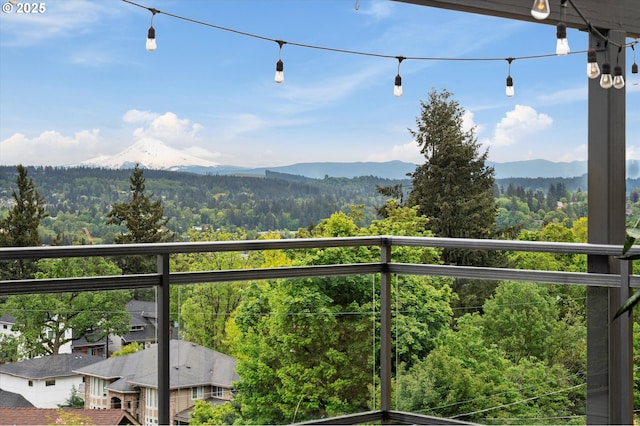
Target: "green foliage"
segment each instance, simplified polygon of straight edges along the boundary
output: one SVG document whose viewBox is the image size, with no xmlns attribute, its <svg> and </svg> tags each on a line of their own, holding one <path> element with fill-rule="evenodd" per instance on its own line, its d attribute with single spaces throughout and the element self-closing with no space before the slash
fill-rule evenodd
<svg viewBox="0 0 640 426">
<path fill-rule="evenodd" d="M 45 208 L 46 202 L 39 194 L 32 179 L 28 177 L 27 169 L 21 165 L 17 165 L 16 189 L 12 189 L 13 204 L 5 218 L 0 220 L 0 247 L 22 247 L 37 246 L 41 244 L 38 230 L 41 220 L 48 216 Z M 12 262 L 0 262 L 0 279 L 10 279 L 33 278 L 33 262 L 23 260 Z"/>
<path fill-rule="evenodd" d="M 119 350 L 112 353 L 110 357 L 124 356 L 132 354 L 143 350 L 144 348 L 143 344 L 139 342 L 133 342 L 124 346 Z"/>
<path fill-rule="evenodd" d="M 75 386 L 72 386 L 71 393 L 70 391 L 70 396 L 66 399 L 64 404 L 58 404 L 58 408 L 67 408 L 80 409 L 84 408 L 84 402 L 83 398 L 79 396 L 78 391 Z"/>
<path fill-rule="evenodd" d="M 110 334 L 124 334 L 129 328 L 129 315 L 125 308 L 131 296 L 127 290 L 113 291 L 20 295 L 9 296 L 2 308 L 3 313 L 7 313 L 13 316 L 15 320 L 13 330 L 20 333 L 20 347 L 24 355 L 35 356 L 40 355 L 57 354 L 63 344 L 83 337 L 90 341 L 99 340 Z M 115 275 L 120 273 L 119 267 L 101 258 L 65 258 L 63 259 L 44 259 L 37 262 L 38 271 L 35 278 L 50 278 Z"/>
<path fill-rule="evenodd" d="M 91 418 L 87 417 L 73 411 L 73 409 L 67 409 L 59 408 L 56 412 L 57 415 L 55 419 L 52 419 L 50 425 L 93 425 L 95 424 Z"/>
<path fill-rule="evenodd" d="M 377 332 L 378 301 L 372 295 L 378 291 L 379 282 L 372 275 L 283 280 L 267 283 L 255 283 L 246 289 L 233 322 L 237 334 L 233 340 L 233 353 L 238 359 L 237 370 L 241 378 L 236 399 L 244 421 L 258 424 L 287 423 L 367 410 L 371 407 L 370 385 L 372 364 L 378 352 L 378 342 L 372 340 L 372 332 Z M 426 354 L 434 347 L 438 334 L 448 327 L 451 316 L 450 299 L 451 291 L 447 281 L 408 276 L 396 278 L 393 296 L 398 308 L 392 315 L 395 326 L 394 343 L 398 349 L 398 359 L 408 365 Z M 370 228 L 359 228 L 354 221 L 354 217 L 340 212 L 321 222 L 310 231 L 304 230 L 303 235 L 313 237 L 372 235 L 393 231 L 400 235 L 410 235 L 412 229 L 424 233 L 425 219 L 417 215 L 417 208 L 389 208 L 389 216 L 372 224 Z M 333 263 L 355 263 L 372 261 L 380 256 L 379 250 L 364 247 L 348 248 L 337 247 L 288 253 L 292 265 L 319 265 Z M 418 262 L 424 259 L 438 261 L 435 250 L 410 249 L 392 253 L 397 261 Z"/>
</svg>

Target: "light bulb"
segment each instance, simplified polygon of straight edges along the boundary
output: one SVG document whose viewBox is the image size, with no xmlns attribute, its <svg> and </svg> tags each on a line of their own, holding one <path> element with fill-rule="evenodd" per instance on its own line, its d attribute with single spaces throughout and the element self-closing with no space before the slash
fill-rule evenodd
<svg viewBox="0 0 640 426">
<path fill-rule="evenodd" d="M 621 89 L 624 88 L 625 84 L 624 78 L 622 73 L 622 69 L 620 65 L 616 65 L 614 68 L 613 87 L 617 89 Z"/>
<path fill-rule="evenodd" d="M 597 79 L 600 75 L 600 69 L 597 62 L 597 55 L 595 49 L 588 49 L 588 55 L 587 74 L 590 79 Z"/>
<path fill-rule="evenodd" d="M 531 14 L 535 19 L 540 20 L 546 19 L 550 13 L 550 9 L 548 0 L 534 0 L 534 2 L 531 10 Z"/>
<path fill-rule="evenodd" d="M 602 72 L 600 80 L 600 86 L 605 89 L 607 89 L 613 86 L 613 81 L 611 73 L 611 68 L 609 63 L 604 63 L 602 68 Z"/>
<path fill-rule="evenodd" d="M 513 80 L 511 76 L 508 76 L 506 80 L 506 91 L 505 93 L 507 97 L 513 97 L 515 93 L 513 84 Z"/>
<path fill-rule="evenodd" d="M 146 43 L 146 48 L 148 51 L 152 51 L 156 50 L 157 46 L 155 34 L 155 30 L 153 26 L 151 26 L 148 31 L 148 35 Z"/>
<path fill-rule="evenodd" d="M 557 34 L 556 55 L 567 55 L 570 51 L 570 49 L 566 33 L 566 24 L 560 22 L 557 26 Z"/>
<path fill-rule="evenodd" d="M 640 79 L 638 71 L 638 64 L 634 62 L 632 65 L 631 70 L 631 81 L 632 85 L 640 85 Z"/>
<path fill-rule="evenodd" d="M 402 80 L 400 75 L 399 74 L 395 77 L 394 88 L 394 93 L 393 91 L 394 96 L 398 97 L 402 96 L 403 92 L 402 85 Z"/>
<path fill-rule="evenodd" d="M 277 62 L 276 66 L 276 70 L 275 77 L 274 79 L 276 83 L 282 83 L 284 80 L 284 71 L 283 73 L 284 68 L 283 61 L 279 59 Z"/>
</svg>

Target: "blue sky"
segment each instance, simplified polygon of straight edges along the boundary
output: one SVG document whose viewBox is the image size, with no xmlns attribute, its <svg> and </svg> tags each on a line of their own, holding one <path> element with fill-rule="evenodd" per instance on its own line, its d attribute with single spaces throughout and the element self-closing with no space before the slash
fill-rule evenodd
<svg viewBox="0 0 640 426">
<path fill-rule="evenodd" d="M 0 13 L 0 165 L 69 165 L 101 155 L 113 155 L 142 139 L 153 139 L 221 164 L 253 167 L 322 161 L 424 161 L 410 135 L 430 90 L 447 89 L 466 111 L 466 125 L 475 126 L 478 139 L 489 152 L 489 160 L 499 162 L 544 158 L 553 161 L 587 160 L 587 86 L 585 54 L 513 61 L 511 69 L 516 94 L 512 99 L 505 96 L 506 61 L 432 61 L 406 60 L 400 65 L 404 92 L 401 98 L 393 97 L 393 83 L 398 63 L 394 56 L 445 58 L 501 58 L 551 54 L 555 52 L 555 27 L 379 0 L 137 0 L 144 6 L 241 32 L 307 45 L 392 56 L 385 58 L 285 45 L 282 50 L 285 81 L 279 85 L 273 81 L 279 46 L 275 42 L 200 25 L 159 14 L 154 17 L 158 49 L 151 53 L 144 48 L 151 12 L 118 0 L 48 0 L 43 14 Z M 640 85 L 627 85 L 627 158 L 640 158 Z M 568 37 L 572 52 L 587 50 L 587 35 L 569 28 Z M 627 76 L 632 59 L 631 49 L 627 49 Z"/>
</svg>

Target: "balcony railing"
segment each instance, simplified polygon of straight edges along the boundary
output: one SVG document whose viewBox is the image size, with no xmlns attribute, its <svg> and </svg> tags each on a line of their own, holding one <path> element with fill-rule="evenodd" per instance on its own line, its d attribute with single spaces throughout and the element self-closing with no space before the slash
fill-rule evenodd
<svg viewBox="0 0 640 426">
<path fill-rule="evenodd" d="M 169 286 L 202 283 L 368 274 L 381 274 L 380 304 L 380 412 L 364 413 L 360 419 L 350 416 L 345 417 L 343 422 L 371 421 L 371 419 L 425 422 L 427 418 L 391 411 L 391 367 L 392 363 L 391 330 L 391 280 L 393 275 L 411 275 L 442 276 L 486 280 L 511 280 L 617 289 L 617 300 L 611 300 L 612 306 L 619 306 L 628 298 L 631 288 L 640 288 L 640 277 L 631 275 L 628 261 L 620 260 L 620 274 L 606 273 L 568 272 L 427 264 L 410 264 L 393 262 L 391 248 L 402 246 L 574 254 L 581 254 L 616 261 L 622 250 L 622 246 L 569 243 L 388 236 L 265 240 L 179 243 L 69 246 L 37 247 L 0 247 L 0 261 L 29 260 L 48 258 L 154 255 L 158 258 L 157 273 L 131 275 L 71 278 L 12 280 L 0 281 L 0 296 L 23 294 L 146 288 L 153 286 L 157 287 L 158 331 L 158 420 L 160 424 L 170 424 L 169 411 Z M 380 262 L 255 269 L 219 270 L 196 272 L 171 272 L 169 265 L 170 255 L 203 252 L 241 252 L 286 249 L 304 249 L 359 246 L 380 247 Z M 612 371 L 607 360 L 588 362 L 588 366 L 617 378 L 608 384 L 624 393 L 631 389 L 632 373 L 629 344 L 631 321 L 627 315 L 616 320 L 620 351 L 607 357 L 620 361 L 612 364 L 617 371 Z M 620 413 L 632 413 L 633 407 L 620 400 Z M 587 406 L 592 397 L 588 389 Z M 332 423 L 339 422 L 341 418 L 334 418 Z M 437 419 L 440 424 L 447 419 Z M 636 248 L 632 253 L 640 253 Z"/>
</svg>

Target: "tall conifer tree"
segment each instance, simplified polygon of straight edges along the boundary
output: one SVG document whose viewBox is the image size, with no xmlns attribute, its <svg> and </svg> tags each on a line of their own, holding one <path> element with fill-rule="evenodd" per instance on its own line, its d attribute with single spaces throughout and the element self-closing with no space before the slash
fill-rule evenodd
<svg viewBox="0 0 640 426">
<path fill-rule="evenodd" d="M 42 219 L 48 216 L 45 208 L 46 202 L 38 193 L 32 179 L 28 177 L 28 171 L 23 165 L 17 165 L 16 189 L 11 192 L 15 203 L 5 219 L 0 220 L 0 246 L 11 247 L 26 247 L 37 246 L 41 244 L 38 228 Z M 0 267 L 1 279 L 13 279 L 32 278 L 34 271 L 31 261 L 17 261 L 15 262 L 4 262 Z"/>
<path fill-rule="evenodd" d="M 437 237 L 473 238 L 492 238 L 495 234 L 495 227 L 497 210 L 494 199 L 493 190 L 495 178 L 493 168 L 486 165 L 487 151 L 482 153 L 473 129 L 463 130 L 464 109 L 452 98 L 452 94 L 446 90 L 439 92 L 432 90 L 429 94 L 428 102 L 421 102 L 421 115 L 416 119 L 417 129 L 410 131 L 426 160 L 424 164 L 418 166 L 412 174 L 412 187 L 407 204 L 411 206 L 418 206 L 419 213 L 429 218 L 428 227 Z M 463 265 L 486 264 L 487 260 L 481 253 L 450 249 L 443 252 L 443 259 L 446 263 Z"/>
<path fill-rule="evenodd" d="M 143 171 L 137 163 L 130 177 L 130 183 L 131 201 L 114 204 L 107 216 L 107 224 L 124 225 L 128 230 L 115 237 L 115 242 L 119 244 L 142 243 L 156 243 L 173 241 L 175 235 L 166 229 L 168 218 L 164 218 L 164 208 L 159 200 L 152 200 L 153 193 L 147 195 Z M 130 256 L 125 258 L 118 259 L 117 262 L 124 274 L 149 273 L 156 271 L 156 262 L 154 258 L 139 256 Z"/>
</svg>

